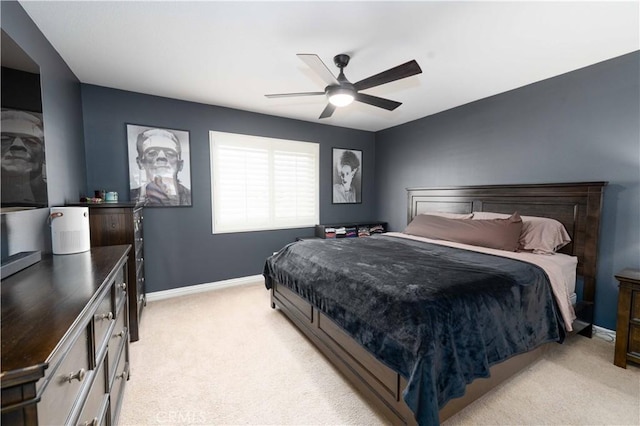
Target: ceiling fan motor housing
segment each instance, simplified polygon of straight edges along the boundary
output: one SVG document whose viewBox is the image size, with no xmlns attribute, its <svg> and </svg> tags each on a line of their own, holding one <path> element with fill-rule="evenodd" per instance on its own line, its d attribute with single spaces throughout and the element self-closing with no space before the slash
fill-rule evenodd
<svg viewBox="0 0 640 426">
<path fill-rule="evenodd" d="M 339 54 L 334 57 L 334 62 L 336 66 L 342 70 L 342 68 L 346 67 L 348 64 L 350 59 L 349 55 L 343 54 Z"/>
</svg>

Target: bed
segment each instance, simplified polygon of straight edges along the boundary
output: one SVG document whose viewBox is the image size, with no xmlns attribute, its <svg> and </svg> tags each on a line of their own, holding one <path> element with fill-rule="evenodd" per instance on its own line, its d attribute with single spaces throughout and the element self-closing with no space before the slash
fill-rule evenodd
<svg viewBox="0 0 640 426">
<path fill-rule="evenodd" d="M 540 357 L 550 345 L 563 340 L 566 330 L 591 337 L 599 228 L 604 182 L 477 186 L 408 189 L 407 223 L 432 212 L 455 214 L 489 212 L 551 218 L 561 222 L 572 240 L 558 252 L 576 258 L 581 298 L 571 306 L 576 318 L 568 324 L 549 285 L 549 274 L 529 263 L 423 242 L 391 234 L 346 241 L 304 241 L 291 244 L 267 260 L 264 272 L 266 285 L 271 291 L 271 305 L 280 309 L 371 403 L 395 424 L 436 424 L 446 419 Z M 383 260 L 395 251 L 405 256 L 410 251 L 413 264 L 424 253 L 435 257 L 431 264 L 442 264 L 441 278 L 431 280 L 427 290 L 413 290 L 413 274 L 404 279 L 399 271 L 391 279 Z M 337 263 L 343 257 L 347 263 L 336 266 L 360 277 L 351 283 L 342 275 L 328 276 L 326 271 L 299 269 L 308 264 Z M 396 300 L 388 298 L 386 282 L 407 280 L 405 287 L 417 292 L 416 303 L 405 295 Z M 456 313 L 454 320 L 448 319 L 446 327 L 424 326 L 433 323 L 430 309 L 417 310 L 423 303 Z M 485 293 L 459 286 L 472 276 L 488 287 Z M 513 320 L 496 311 L 495 306 L 501 303 L 523 306 L 513 312 Z M 363 281 L 381 280 L 374 293 L 362 295 Z M 526 285 L 516 284 L 511 278 L 497 279 L 503 275 L 528 277 Z M 358 308 L 344 308 L 343 301 L 359 297 Z M 387 250 L 360 263 L 358 256 Z M 455 275 L 445 275 L 447 263 L 454 265 L 449 269 L 462 269 Z M 285 257 L 306 252 L 309 261 Z M 371 311 L 372 306 L 385 308 L 367 317 L 357 317 Z M 488 280 L 485 265 L 498 274 Z M 349 245 L 360 254 L 348 259 Z M 402 270 L 402 261 L 388 261 Z M 511 324 L 491 335 L 502 323 Z M 358 269 L 358 263 L 367 264 L 369 269 Z M 287 279 L 296 273 L 305 278 Z M 415 340 L 415 348 L 406 349 Z M 484 325 L 475 328 L 474 321 Z M 473 349 L 463 351 L 465 344 Z"/>
</svg>

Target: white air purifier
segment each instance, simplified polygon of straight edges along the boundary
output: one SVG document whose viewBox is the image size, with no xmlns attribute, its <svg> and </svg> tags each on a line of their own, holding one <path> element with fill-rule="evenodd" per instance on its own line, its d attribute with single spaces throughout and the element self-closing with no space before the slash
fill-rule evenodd
<svg viewBox="0 0 640 426">
<path fill-rule="evenodd" d="M 87 207 L 52 207 L 50 210 L 49 220 L 52 236 L 52 250 L 53 254 L 70 254 L 84 252 L 90 250 L 90 240 L 89 213 Z"/>
</svg>

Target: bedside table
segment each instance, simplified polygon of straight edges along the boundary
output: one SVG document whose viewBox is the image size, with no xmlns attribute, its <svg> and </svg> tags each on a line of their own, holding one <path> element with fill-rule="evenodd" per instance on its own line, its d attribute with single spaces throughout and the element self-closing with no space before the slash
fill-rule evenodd
<svg viewBox="0 0 640 426">
<path fill-rule="evenodd" d="M 631 361 L 640 364 L 640 270 L 625 269 L 614 276 L 619 282 L 619 289 L 617 319 L 615 352 L 614 359 L 614 364 L 619 367 L 626 368 L 627 361 Z"/>
</svg>

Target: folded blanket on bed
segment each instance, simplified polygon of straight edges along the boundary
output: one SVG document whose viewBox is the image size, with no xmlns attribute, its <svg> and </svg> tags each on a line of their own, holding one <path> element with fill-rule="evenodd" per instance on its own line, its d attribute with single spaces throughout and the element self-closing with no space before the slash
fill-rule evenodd
<svg viewBox="0 0 640 426">
<path fill-rule="evenodd" d="M 381 235 L 371 237 L 339 240 L 306 240 L 292 243 L 266 260 L 264 271 L 267 289 L 271 287 L 273 280 L 291 289 L 323 312 L 381 361 L 408 380 L 408 385 L 402 396 L 421 425 L 438 425 L 438 412 L 449 400 L 463 395 L 467 384 L 479 377 L 488 377 L 490 366 L 551 341 L 562 341 L 564 333 L 546 273 L 539 267 L 522 261 L 433 244 Z"/>
</svg>

